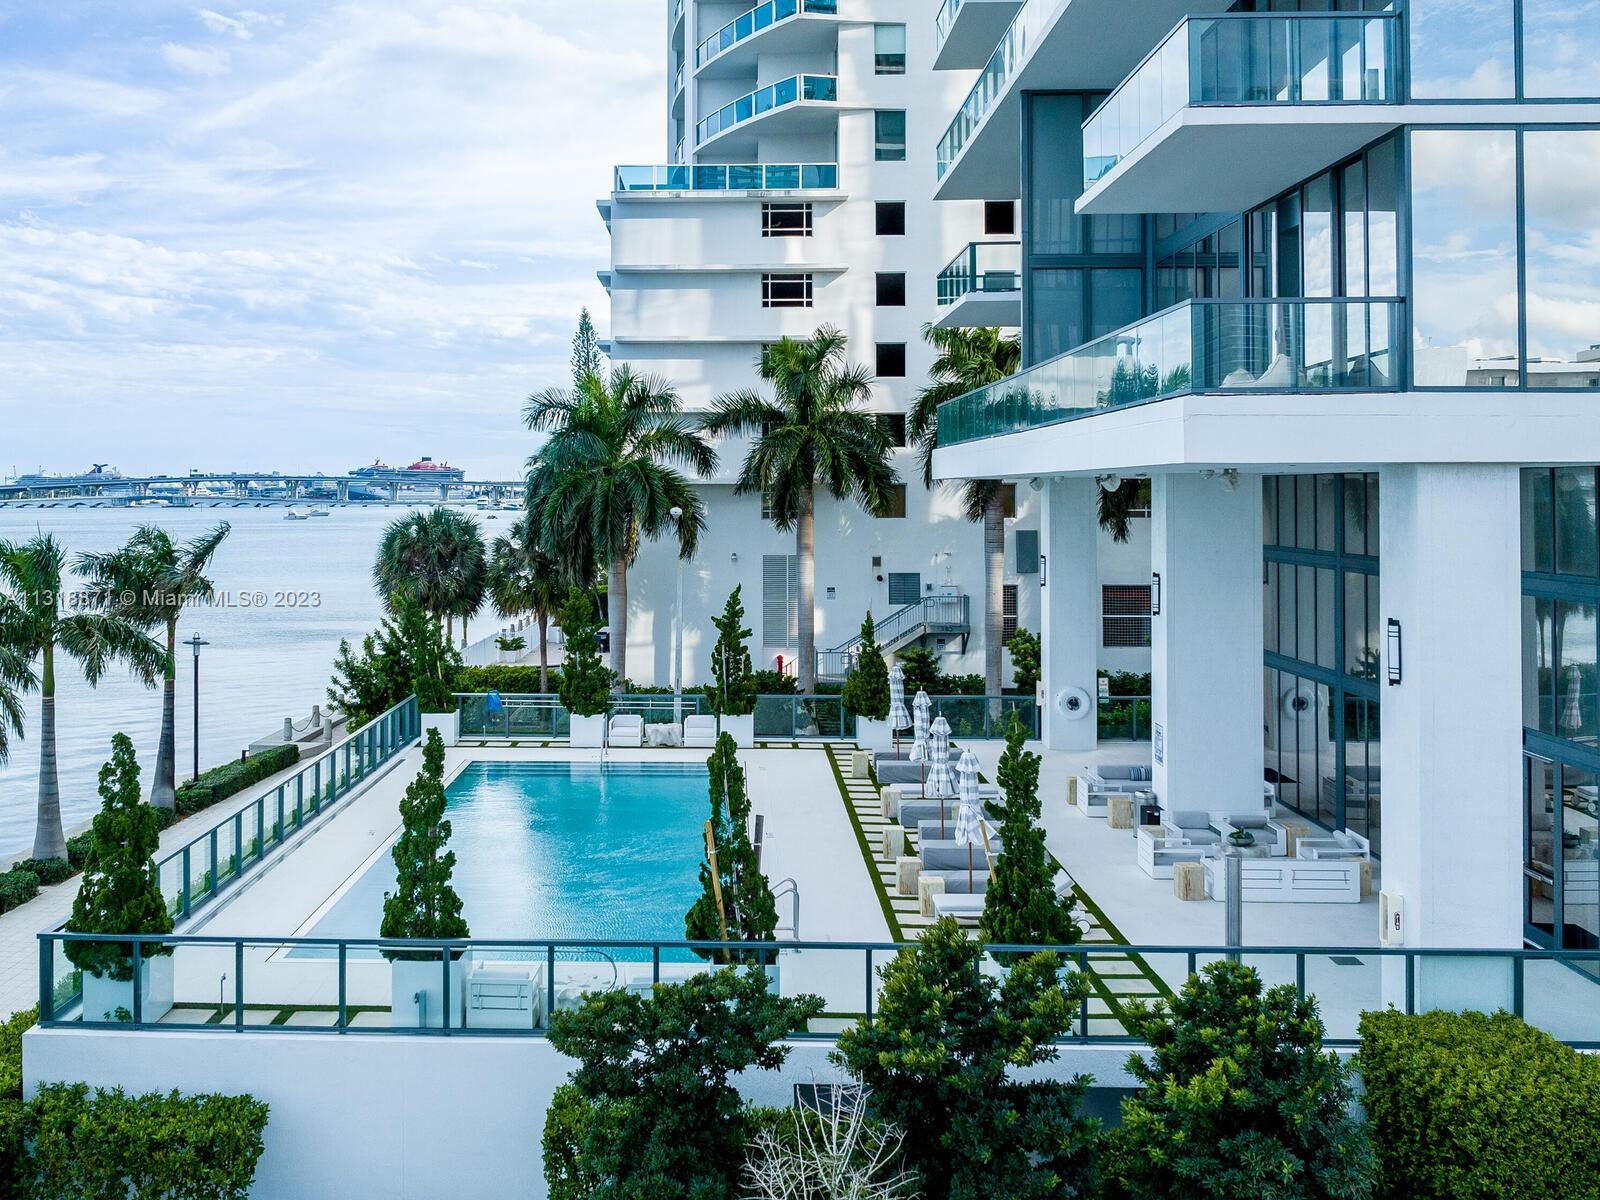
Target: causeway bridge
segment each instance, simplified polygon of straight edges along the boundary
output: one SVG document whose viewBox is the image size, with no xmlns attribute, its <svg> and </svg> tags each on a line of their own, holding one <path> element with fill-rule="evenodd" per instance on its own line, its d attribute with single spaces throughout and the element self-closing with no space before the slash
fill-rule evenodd
<svg viewBox="0 0 1600 1200">
<path fill-rule="evenodd" d="M 521 479 L 474 479 L 438 472 L 399 470 L 356 475 L 296 474 L 245 471 L 191 472 L 181 475 L 129 476 L 96 472 L 75 476 L 27 476 L 0 482 L 0 500 L 49 499 L 88 497 L 131 502 L 160 496 L 208 500 L 294 501 L 324 499 L 342 503 L 365 500 L 397 502 L 404 498 L 426 497 L 441 502 L 482 497 L 495 502 L 520 498 L 526 483 Z"/>
</svg>

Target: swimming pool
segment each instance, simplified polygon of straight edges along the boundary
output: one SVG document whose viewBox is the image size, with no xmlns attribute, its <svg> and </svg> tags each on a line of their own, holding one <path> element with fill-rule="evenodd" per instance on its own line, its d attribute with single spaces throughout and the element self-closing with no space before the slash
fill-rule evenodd
<svg viewBox="0 0 1600 1200">
<path fill-rule="evenodd" d="M 703 827 L 709 813 L 707 768 L 694 764 L 473 762 L 447 786 L 450 847 L 457 857 L 453 878 L 473 938 L 682 940 L 685 914 L 699 893 L 698 869 L 704 855 Z M 378 936 L 384 893 L 395 889 L 395 868 L 387 846 L 305 932 L 312 937 L 371 938 Z"/>
</svg>

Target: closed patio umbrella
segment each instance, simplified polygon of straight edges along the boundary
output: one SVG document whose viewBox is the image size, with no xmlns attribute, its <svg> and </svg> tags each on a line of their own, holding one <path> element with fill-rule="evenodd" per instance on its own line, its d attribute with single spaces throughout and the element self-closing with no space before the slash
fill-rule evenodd
<svg viewBox="0 0 1600 1200">
<path fill-rule="evenodd" d="M 941 837 L 944 836 L 944 806 L 942 799 L 955 795 L 955 782 L 950 767 L 950 726 L 941 714 L 932 723 L 930 730 L 929 755 L 929 767 L 924 787 L 924 795 L 941 800 L 940 807 Z"/>
<path fill-rule="evenodd" d="M 901 664 L 897 662 L 890 668 L 889 677 L 890 705 L 888 716 L 893 736 L 895 753 L 898 758 L 898 739 L 900 731 L 911 727 L 912 719 L 905 703 L 904 673 Z"/>
<path fill-rule="evenodd" d="M 953 835 L 955 843 L 967 845 L 969 862 L 969 895 L 974 887 L 973 847 L 983 841 L 982 819 L 979 795 L 979 761 L 970 749 L 965 749 L 956 767 L 958 805 L 956 811 Z"/>
<path fill-rule="evenodd" d="M 914 738 L 909 757 L 912 762 L 926 762 L 928 755 L 929 718 L 931 709 L 931 701 L 924 690 L 919 689 L 913 701 L 914 723 Z"/>
</svg>

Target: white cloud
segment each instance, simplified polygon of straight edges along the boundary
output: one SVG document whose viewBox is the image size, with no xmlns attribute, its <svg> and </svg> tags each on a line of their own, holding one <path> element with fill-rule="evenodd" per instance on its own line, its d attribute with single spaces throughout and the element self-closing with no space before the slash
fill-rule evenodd
<svg viewBox="0 0 1600 1200">
<path fill-rule="evenodd" d="M 226 51 L 218 48 L 190 46 L 171 42 L 162 45 L 162 58 L 176 71 L 195 76 L 210 77 L 224 74 L 229 70 L 230 57 Z"/>
</svg>

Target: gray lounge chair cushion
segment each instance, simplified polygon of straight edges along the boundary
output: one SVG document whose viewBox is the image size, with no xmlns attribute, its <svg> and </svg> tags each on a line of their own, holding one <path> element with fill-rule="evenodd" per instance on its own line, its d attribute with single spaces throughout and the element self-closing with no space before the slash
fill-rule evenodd
<svg viewBox="0 0 1600 1200">
<path fill-rule="evenodd" d="M 917 829 L 920 822 L 930 821 L 938 822 L 941 818 L 941 802 L 936 799 L 901 799 L 899 806 L 899 821 L 906 829 Z M 957 807 L 957 803 L 953 797 L 942 802 L 943 820 L 953 823 Z"/>
<path fill-rule="evenodd" d="M 981 894 L 986 890 L 989 873 L 985 870 L 979 869 L 972 872 L 969 887 L 969 875 L 964 866 L 959 870 L 922 870 L 921 878 L 937 877 L 943 879 L 946 893 Z"/>
<path fill-rule="evenodd" d="M 925 873 L 929 871 L 956 870 L 965 871 L 969 864 L 968 847 L 949 841 L 919 842 L 919 852 Z M 987 855 L 982 844 L 971 847 L 971 864 L 979 871 L 988 870 L 991 858 L 999 855 L 1000 847 L 992 840 Z"/>
<path fill-rule="evenodd" d="M 891 760 L 887 761 L 879 760 L 875 768 L 880 786 L 903 783 L 920 784 L 922 777 L 923 764 Z"/>
</svg>

